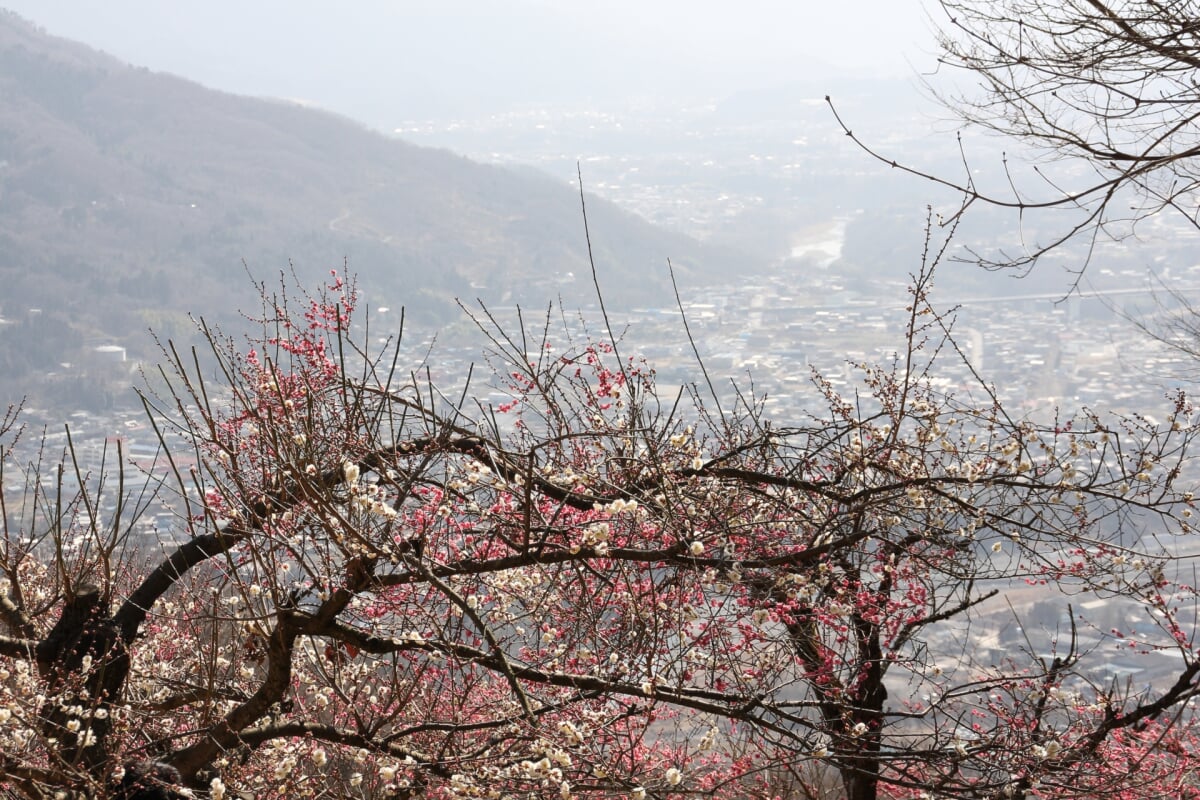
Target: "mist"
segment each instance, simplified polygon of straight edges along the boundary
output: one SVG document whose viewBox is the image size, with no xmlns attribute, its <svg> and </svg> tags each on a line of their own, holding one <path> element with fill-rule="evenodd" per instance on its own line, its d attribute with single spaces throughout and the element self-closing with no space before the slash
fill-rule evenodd
<svg viewBox="0 0 1200 800">
<path fill-rule="evenodd" d="M 103 5 L 70 0 L 10 0 L 5 5 L 56 35 L 84 41 L 132 64 L 172 73 L 224 91 L 308 102 L 388 131 L 401 119 L 467 116 L 538 106 L 573 106 L 696 100 L 802 80 L 911 76 L 932 63 L 933 38 L 920 0 L 860 0 L 850 3 L 785 3 L 754 0 L 733 5 L 714 1 L 641 3 L 625 0 L 601 4 L 523 0 L 501 4 L 479 0 L 423 0 L 401 3 L 374 0 L 345 4 L 317 0 L 167 4 L 146 0 L 114 0 Z"/>
</svg>

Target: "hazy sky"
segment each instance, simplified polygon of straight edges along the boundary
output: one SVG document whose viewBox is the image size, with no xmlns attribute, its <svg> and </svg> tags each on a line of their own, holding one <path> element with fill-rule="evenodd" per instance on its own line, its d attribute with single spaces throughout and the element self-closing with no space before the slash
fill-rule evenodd
<svg viewBox="0 0 1200 800">
<path fill-rule="evenodd" d="M 387 129 L 402 120 L 433 116 L 469 116 L 534 103 L 577 104 L 616 102 L 647 96 L 710 96 L 831 74 L 907 75 L 931 63 L 932 37 L 921 0 L 738 0 L 509 0 L 208 0 L 202 3 L 150 0 L 0 0 L 4 5 L 58 35 L 88 43 L 131 63 L 178 74 L 225 91 L 306 100 Z"/>
</svg>

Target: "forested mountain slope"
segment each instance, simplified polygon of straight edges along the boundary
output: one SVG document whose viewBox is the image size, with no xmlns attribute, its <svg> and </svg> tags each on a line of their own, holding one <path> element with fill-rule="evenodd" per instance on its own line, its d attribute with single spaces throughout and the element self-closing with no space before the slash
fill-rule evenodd
<svg viewBox="0 0 1200 800">
<path fill-rule="evenodd" d="M 363 278 L 368 297 L 432 321 L 446 318 L 456 298 L 541 306 L 560 295 L 572 306 L 591 298 L 579 198 L 563 180 L 475 163 L 447 152 L 410 145 L 329 113 L 292 103 L 235 96 L 132 66 L 82 45 L 48 35 L 15 15 L 0 12 L 0 279 L 5 287 L 0 297 L 0 367 L 9 378 L 72 358 L 79 342 L 121 338 L 151 326 L 167 334 L 180 329 L 183 311 L 230 316 L 248 295 L 245 269 L 261 278 L 292 265 L 304 277 L 344 263 Z M 598 199 L 587 210 L 609 300 L 642 304 L 667 301 L 667 257 L 693 287 L 740 265 L 730 253 L 705 248 L 690 238 L 662 231 Z"/>
</svg>

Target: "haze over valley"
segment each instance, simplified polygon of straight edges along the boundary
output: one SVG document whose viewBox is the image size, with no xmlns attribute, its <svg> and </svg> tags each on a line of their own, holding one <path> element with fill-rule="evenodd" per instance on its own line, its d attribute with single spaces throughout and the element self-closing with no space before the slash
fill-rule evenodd
<svg viewBox="0 0 1200 800">
<path fill-rule="evenodd" d="M 0 658 L 34 665 L 0 679 L 0 794 L 18 743 L 30 798 L 138 790 L 143 768 L 197 797 L 286 796 L 320 787 L 331 797 L 572 797 L 842 798 L 962 797 L 1051 797 L 1053 782 L 1138 753 L 1193 758 L 1199 669 L 1194 542 L 1200 294 L 1200 226 L 1139 169 L 1080 194 L 1120 160 L 1057 158 L 949 121 L 945 98 L 957 96 L 919 0 L 832 5 L 665 0 L 660 3 L 451 0 L 165 4 L 151 0 L 10 0 L 0 12 L 0 608 Z M 17 696 L 40 729 L 17 737 Z M 20 592 L 48 584 L 34 621 Z"/>
</svg>

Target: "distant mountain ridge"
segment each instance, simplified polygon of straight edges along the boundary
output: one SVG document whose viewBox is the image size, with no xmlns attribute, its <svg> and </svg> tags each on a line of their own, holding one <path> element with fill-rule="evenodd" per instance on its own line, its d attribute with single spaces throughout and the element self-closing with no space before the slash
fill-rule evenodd
<svg viewBox="0 0 1200 800">
<path fill-rule="evenodd" d="M 247 295 L 244 262 L 256 276 L 268 276 L 292 263 L 301 276 L 316 276 L 348 259 L 370 297 L 435 320 L 446 316 L 456 297 L 542 306 L 562 293 L 570 306 L 589 302 L 586 247 L 578 196 L 559 181 L 472 162 L 452 154 L 391 139 L 339 116 L 286 102 L 252 99 L 213 91 L 176 77 L 137 68 L 82 45 L 48 35 L 11 12 L 0 12 L 0 280 L 0 316 L 12 323 L 35 307 L 58 318 L 80 340 L 123 337 L 148 325 L 166 329 L 184 310 L 219 317 Z M 662 230 L 597 198 L 588 200 L 588 217 L 608 300 L 651 304 L 667 300 L 666 258 L 692 287 L 743 266 L 733 255 Z M 13 351 L 15 325 L 0 326 L 0 351 Z M 21 354 L 0 355 L 0 370 L 19 371 Z"/>
</svg>

